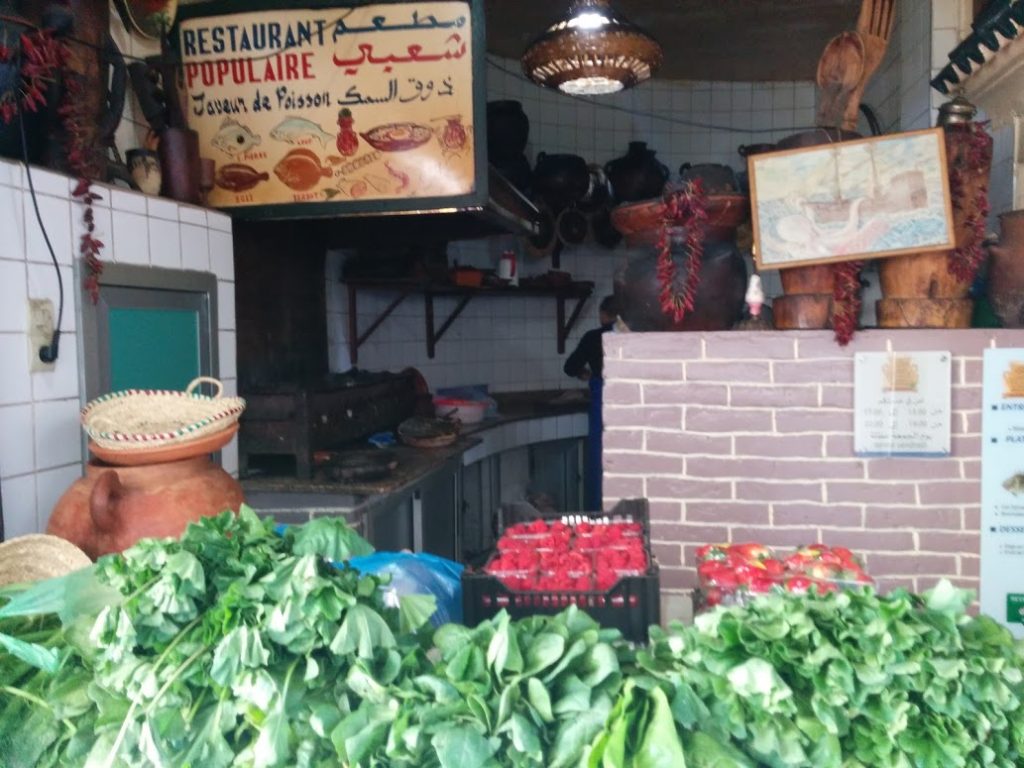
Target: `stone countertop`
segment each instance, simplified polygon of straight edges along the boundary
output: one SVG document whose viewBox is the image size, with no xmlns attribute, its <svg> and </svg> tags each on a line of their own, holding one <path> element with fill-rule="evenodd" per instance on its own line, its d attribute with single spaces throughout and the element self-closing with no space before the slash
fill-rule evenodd
<svg viewBox="0 0 1024 768">
<path fill-rule="evenodd" d="M 285 493 L 317 494 L 352 497 L 357 511 L 365 512 L 390 498 L 406 492 L 451 462 L 460 462 L 463 454 L 480 444 L 482 431 L 517 421 L 586 412 L 589 402 L 589 391 L 582 389 L 500 393 L 492 395 L 498 406 L 498 416 L 474 424 L 464 425 L 461 437 L 451 445 L 439 448 L 427 449 L 415 448 L 399 444 L 391 448 L 398 461 L 398 467 L 390 476 L 373 481 L 351 482 L 331 480 L 315 474 L 312 479 L 303 479 L 290 476 L 252 476 L 240 480 L 244 493 L 280 494 Z"/>
<path fill-rule="evenodd" d="M 449 460 L 459 457 L 478 443 L 478 439 L 468 436 L 464 436 L 449 446 L 427 449 L 398 445 L 390 448 L 399 464 L 391 475 L 374 481 L 350 482 L 331 480 L 315 474 L 311 480 L 287 476 L 255 476 L 241 479 L 242 491 L 266 493 L 319 493 L 337 495 L 347 495 L 364 498 L 387 496 L 398 493 L 419 482 L 446 464 Z"/>
</svg>

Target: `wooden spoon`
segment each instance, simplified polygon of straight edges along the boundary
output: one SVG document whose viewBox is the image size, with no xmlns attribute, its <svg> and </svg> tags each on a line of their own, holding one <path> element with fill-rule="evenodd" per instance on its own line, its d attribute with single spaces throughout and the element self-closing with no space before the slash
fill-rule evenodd
<svg viewBox="0 0 1024 768">
<path fill-rule="evenodd" d="M 854 130 L 858 121 L 861 98 L 866 85 L 883 60 L 892 31 L 895 17 L 895 0 L 863 0 L 857 27 L 864 46 L 864 61 L 861 79 L 848 99 L 843 120 L 843 129 Z"/>
<path fill-rule="evenodd" d="M 863 78 L 865 53 L 863 40 L 858 32 L 847 31 L 836 36 L 827 44 L 819 60 L 816 79 L 820 90 L 819 108 L 817 118 L 817 125 L 823 127 L 834 127 L 839 126 L 846 112 L 850 97 Z"/>
</svg>

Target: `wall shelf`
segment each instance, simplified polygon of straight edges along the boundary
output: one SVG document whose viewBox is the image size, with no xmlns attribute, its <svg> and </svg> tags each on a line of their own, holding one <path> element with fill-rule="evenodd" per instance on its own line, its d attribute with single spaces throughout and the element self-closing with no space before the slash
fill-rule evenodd
<svg viewBox="0 0 1024 768">
<path fill-rule="evenodd" d="M 448 284 L 426 284 L 422 282 L 382 280 L 352 279 L 343 281 L 348 290 L 348 339 L 351 365 L 356 365 L 358 358 L 358 350 L 407 297 L 417 295 L 424 296 L 424 316 L 428 358 L 435 358 L 436 345 L 474 297 L 553 297 L 556 302 L 556 325 L 558 354 L 564 353 L 566 341 L 594 287 L 594 283 L 583 281 L 548 287 L 532 286 L 467 287 Z M 369 291 L 394 293 L 393 299 L 361 334 L 358 327 L 358 294 Z M 437 326 L 434 299 L 448 297 L 458 299 L 455 307 Z M 576 301 L 567 317 L 567 301 Z"/>
</svg>

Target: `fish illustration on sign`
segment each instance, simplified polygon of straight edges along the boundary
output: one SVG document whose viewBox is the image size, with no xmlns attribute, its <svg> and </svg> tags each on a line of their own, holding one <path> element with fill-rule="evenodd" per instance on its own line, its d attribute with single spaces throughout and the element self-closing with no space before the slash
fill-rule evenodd
<svg viewBox="0 0 1024 768">
<path fill-rule="evenodd" d="M 296 191 L 306 191 L 316 186 L 322 178 L 330 178 L 333 174 L 332 169 L 322 165 L 317 155 L 308 149 L 299 148 L 289 151 L 273 169 L 275 174 L 283 184 Z"/>
<path fill-rule="evenodd" d="M 216 171 L 215 184 L 224 189 L 234 192 L 243 192 L 251 189 L 261 182 L 269 180 L 269 175 L 265 172 L 260 172 L 248 165 L 234 163 L 222 166 Z"/>
<path fill-rule="evenodd" d="M 1017 473 L 1003 482 L 1003 488 L 1015 496 L 1018 496 L 1024 493 L 1024 473 Z"/>
<path fill-rule="evenodd" d="M 333 134 L 326 133 L 317 123 L 305 118 L 291 116 L 286 118 L 271 130 L 270 135 L 272 139 L 296 145 L 310 144 L 315 140 L 319 140 L 322 146 L 326 147 L 328 142 L 333 142 L 335 138 Z"/>
<path fill-rule="evenodd" d="M 248 151 L 261 143 L 261 136 L 252 132 L 248 126 L 243 125 L 233 118 L 225 118 L 219 130 L 210 143 L 216 148 L 232 157 Z"/>
</svg>

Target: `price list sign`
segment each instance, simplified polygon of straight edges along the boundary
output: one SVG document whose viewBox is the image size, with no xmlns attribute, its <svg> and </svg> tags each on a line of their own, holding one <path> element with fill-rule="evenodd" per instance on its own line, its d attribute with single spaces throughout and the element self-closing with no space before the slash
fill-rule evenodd
<svg viewBox="0 0 1024 768">
<path fill-rule="evenodd" d="M 1017 638 L 1024 638 L 1024 349 L 988 349 L 984 355 L 983 379 L 981 533 L 980 605 L 983 612 L 1005 623 Z"/>
<path fill-rule="evenodd" d="M 855 454 L 866 457 L 923 456 L 945 456 L 950 453 L 951 395 L 951 355 L 947 352 L 910 352 L 906 353 L 860 353 L 855 356 L 855 427 L 854 432 Z"/>
</svg>

